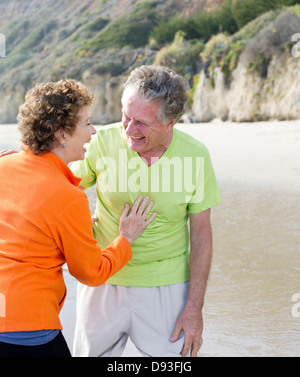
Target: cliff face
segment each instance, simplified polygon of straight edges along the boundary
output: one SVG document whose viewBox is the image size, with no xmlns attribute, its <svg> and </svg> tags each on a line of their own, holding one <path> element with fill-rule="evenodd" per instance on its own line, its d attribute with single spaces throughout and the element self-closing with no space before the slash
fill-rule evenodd
<svg viewBox="0 0 300 377">
<path fill-rule="evenodd" d="M 139 22 L 143 30 L 128 35 L 135 41 L 136 34 L 143 35 L 160 14 L 174 15 L 178 12 L 184 16 L 203 9 L 214 10 L 225 0 L 193 0 L 189 1 L 175 0 L 166 1 L 154 0 L 147 2 L 143 0 L 75 0 L 71 2 L 46 0 L 42 2 L 35 0 L 12 0 L 8 2 L 0 0 L 0 32 L 6 36 L 6 58 L 0 59 L 0 123 L 16 123 L 19 105 L 23 103 L 27 91 L 38 82 L 68 78 L 72 78 L 82 81 L 96 93 L 96 102 L 91 112 L 94 124 L 102 124 L 119 121 L 121 117 L 121 108 L 120 99 L 123 85 L 131 70 L 142 64 L 152 64 L 158 54 L 157 46 L 152 48 L 144 45 L 119 47 L 110 42 L 110 36 L 117 41 L 122 34 L 113 34 L 118 28 Z M 206 122 L 216 118 L 238 122 L 274 119 L 299 119 L 300 79 L 300 58 L 292 56 L 291 36 L 300 32 L 300 5 L 289 9 L 272 11 L 259 17 L 231 36 L 221 34 L 221 48 L 219 40 L 212 49 L 213 41 L 208 41 L 205 46 L 205 51 L 190 64 L 197 67 L 198 79 L 193 91 L 192 106 L 188 115 L 189 120 L 196 122 Z M 174 56 L 180 56 L 184 51 L 177 51 Z M 113 35 L 103 33 L 109 29 Z M 109 43 L 103 48 L 103 42 Z"/>
<path fill-rule="evenodd" d="M 94 123 L 106 123 L 120 120 L 120 95 L 123 84 L 130 71 L 138 65 L 154 63 L 156 51 L 146 47 L 149 31 L 158 20 L 166 15 L 171 16 L 179 12 L 186 15 L 197 10 L 215 8 L 225 0 L 193 0 L 186 2 L 179 0 L 85 0 L 63 1 L 43 0 L 12 0 L 8 1 L 0 0 L 0 32 L 6 36 L 6 57 L 0 60 L 0 91 L 1 95 L 0 114 L 0 123 L 15 123 L 20 104 L 24 101 L 25 93 L 38 82 L 55 81 L 64 78 L 71 78 L 82 81 L 95 91 L 98 98 L 92 114 Z M 127 38 L 120 48 L 117 41 L 122 38 L 123 29 Z M 127 39 L 133 46 L 126 46 Z M 131 32 L 129 25 L 136 27 Z M 108 29 L 108 34 L 100 34 Z M 144 45 L 142 38 L 146 35 Z"/>
<path fill-rule="evenodd" d="M 300 19 L 293 10 L 287 10 L 271 21 L 265 27 L 246 43 L 240 56 L 236 67 L 231 73 L 230 80 L 226 79 L 226 74 L 220 65 L 213 68 L 208 75 L 203 69 L 200 74 L 193 100 L 193 105 L 190 116 L 194 122 L 206 122 L 216 118 L 237 122 L 257 121 L 275 119 L 300 119 L 300 58 L 292 55 L 291 36 L 300 31 Z"/>
</svg>

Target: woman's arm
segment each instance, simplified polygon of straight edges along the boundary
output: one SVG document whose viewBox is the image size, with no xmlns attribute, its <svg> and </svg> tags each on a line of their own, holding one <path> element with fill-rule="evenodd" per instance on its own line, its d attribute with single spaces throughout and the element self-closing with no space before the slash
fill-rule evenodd
<svg viewBox="0 0 300 377">
<path fill-rule="evenodd" d="M 109 278 L 121 269 L 132 257 L 131 244 L 142 232 L 155 217 L 155 212 L 147 221 L 146 218 L 151 206 L 146 206 L 146 200 L 140 205 L 142 198 L 138 198 L 129 214 L 129 205 L 126 206 L 120 219 L 120 235 L 104 249 L 102 251 L 93 236 L 92 227 L 92 223 L 88 201 L 85 195 L 69 206 L 65 212 L 60 217 L 57 223 L 51 229 L 54 237 L 58 246 L 64 255 L 69 269 L 70 274 L 82 283 L 91 286 L 98 286 L 102 284 Z"/>
</svg>

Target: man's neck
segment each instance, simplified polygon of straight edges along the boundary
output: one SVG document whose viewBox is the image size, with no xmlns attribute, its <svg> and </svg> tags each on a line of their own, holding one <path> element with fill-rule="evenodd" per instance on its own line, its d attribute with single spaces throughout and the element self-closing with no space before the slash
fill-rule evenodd
<svg viewBox="0 0 300 377">
<path fill-rule="evenodd" d="M 148 167 L 149 167 L 158 161 L 164 154 L 169 147 L 172 141 L 173 135 L 173 131 L 171 131 L 169 136 L 164 143 L 159 146 L 161 147 L 156 150 L 153 150 L 147 151 L 144 153 L 139 153 L 139 155 L 143 160 Z"/>
</svg>

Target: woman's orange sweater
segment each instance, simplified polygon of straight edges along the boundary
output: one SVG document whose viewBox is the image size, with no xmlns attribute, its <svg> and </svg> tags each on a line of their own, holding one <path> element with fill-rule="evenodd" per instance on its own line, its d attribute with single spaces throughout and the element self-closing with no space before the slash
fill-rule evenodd
<svg viewBox="0 0 300 377">
<path fill-rule="evenodd" d="M 120 236 L 102 251 L 93 236 L 91 217 L 87 197 L 78 187 L 80 179 L 75 176 L 64 162 L 52 153 L 48 153 L 37 156 L 27 150 L 16 154 L 0 158 L 0 332 L 41 330 L 42 329 L 62 329 L 59 316 L 66 294 L 62 270 L 63 263 L 67 262 L 70 273 L 82 283 L 91 286 L 99 286 L 125 265 L 132 258 L 131 245 L 124 237 Z"/>
</svg>

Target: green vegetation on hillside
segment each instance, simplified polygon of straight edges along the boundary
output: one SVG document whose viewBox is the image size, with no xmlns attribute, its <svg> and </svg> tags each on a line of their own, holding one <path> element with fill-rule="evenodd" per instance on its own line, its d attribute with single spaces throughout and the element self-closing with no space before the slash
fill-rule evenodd
<svg viewBox="0 0 300 377">
<path fill-rule="evenodd" d="M 146 2 L 137 4 L 132 13 L 121 17 L 112 23 L 104 30 L 96 35 L 85 44 L 84 49 L 96 52 L 102 49 L 107 48 L 112 46 L 121 48 L 122 47 L 129 46 L 135 48 L 147 45 L 150 33 L 158 20 L 158 15 L 155 9 L 157 2 Z"/>
<path fill-rule="evenodd" d="M 300 3 L 300 0 L 225 0 L 220 9 L 215 12 L 203 11 L 184 18 L 177 15 L 171 18 L 166 17 L 161 19 L 157 26 L 154 27 L 150 35 L 159 45 L 163 45 L 172 41 L 176 32 L 181 31 L 185 33 L 185 39 L 201 39 L 206 43 L 212 36 L 221 32 L 231 34 L 236 32 L 258 16 L 271 10 L 277 9 L 283 6 L 289 6 Z"/>
<path fill-rule="evenodd" d="M 225 0 L 217 11 L 202 11 L 183 17 L 180 13 L 176 14 L 172 6 L 175 2 L 166 2 L 162 0 L 146 0 L 130 7 L 128 13 L 117 18 L 104 12 L 110 1 L 101 0 L 91 9 L 87 3 L 81 5 L 78 11 L 67 19 L 57 16 L 56 11 L 49 7 L 49 18 L 37 17 L 29 12 L 18 16 L 0 30 L 6 37 L 7 54 L 5 59 L 1 59 L 0 70 L 0 89 L 13 91 L 20 83 L 26 91 L 34 82 L 44 80 L 55 80 L 66 76 L 81 80 L 91 76 L 107 74 L 113 76 L 125 74 L 137 64 L 152 63 L 168 65 L 184 75 L 191 85 L 197 81 L 197 74 L 203 69 L 210 78 L 211 85 L 214 86 L 213 70 L 216 66 L 220 66 L 226 80 L 230 84 L 231 74 L 236 67 L 245 46 L 251 38 L 269 24 L 286 7 L 300 3 L 300 0 Z M 261 56 L 248 68 L 251 73 L 262 69 L 268 64 L 268 60 Z M 54 5 L 65 11 L 64 1 L 60 1 Z M 35 7 L 41 10 L 43 2 Z M 173 13 L 170 17 L 171 8 Z M 185 5 L 181 4 L 183 10 Z"/>
</svg>

